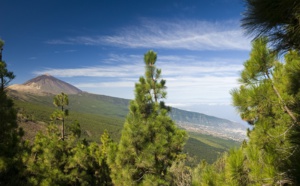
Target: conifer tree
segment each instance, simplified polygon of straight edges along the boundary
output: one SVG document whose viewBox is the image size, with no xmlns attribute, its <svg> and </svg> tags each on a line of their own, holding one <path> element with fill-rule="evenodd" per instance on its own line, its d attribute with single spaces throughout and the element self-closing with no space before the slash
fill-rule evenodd
<svg viewBox="0 0 300 186">
<path fill-rule="evenodd" d="M 54 120 L 58 120 L 62 122 L 62 128 L 61 137 L 63 141 L 65 138 L 65 119 L 67 115 L 68 117 L 68 109 L 64 108 L 69 104 L 68 95 L 62 92 L 62 93 L 55 96 L 54 99 L 53 103 L 56 107 L 60 107 L 61 110 L 57 110 L 51 115 L 51 119 Z"/>
<path fill-rule="evenodd" d="M 281 51 L 282 50 L 286 51 L 294 49 L 299 50 L 300 48 L 300 1 L 298 0 L 245 0 L 246 10 L 243 17 L 242 22 L 242 27 L 246 29 L 247 33 L 255 36 L 256 38 L 261 37 L 268 37 L 271 43 L 275 46 L 277 51 Z"/>
<path fill-rule="evenodd" d="M 254 125 L 254 129 L 249 134 L 250 139 L 245 149 L 247 169 L 249 170 L 249 181 L 258 184 L 269 184 L 274 185 L 289 184 L 293 183 L 291 170 L 300 170 L 293 164 L 291 164 L 291 158 L 298 154 L 298 145 L 292 143 L 293 139 L 291 135 L 295 132 L 295 128 L 299 126 L 297 113 L 296 110 L 292 110 L 295 97 L 289 93 L 290 91 L 286 84 L 294 82 L 286 78 L 285 74 L 289 74 L 287 67 L 288 63 L 283 64 L 278 61 L 276 55 L 267 48 L 267 40 L 264 38 L 256 40 L 253 44 L 253 48 L 248 61 L 244 64 L 245 68 L 241 76 L 240 80 L 242 84 L 240 88 L 232 91 L 233 103 L 241 114 L 241 117 Z"/>
<path fill-rule="evenodd" d="M 243 143 L 239 149 L 231 150 L 224 162 L 225 167 L 221 174 L 216 174 L 216 165 L 210 167 L 213 171 L 209 175 L 217 176 L 216 180 L 220 180 L 225 185 L 299 185 L 299 173 L 300 169 L 299 162 L 299 118 L 299 103 L 300 87 L 298 78 L 300 73 L 300 56 L 298 52 L 291 51 L 286 54 L 284 63 L 278 61 L 276 53 L 272 52 L 267 46 L 267 38 L 259 38 L 253 42 L 253 46 L 249 59 L 244 64 L 244 70 L 242 71 L 240 80 L 241 84 L 240 88 L 232 90 L 233 103 L 239 112 L 242 119 L 246 120 L 249 124 L 253 125 L 253 129 L 248 131 L 249 141 Z M 195 179 L 204 184 L 203 178 Z"/>
<path fill-rule="evenodd" d="M 2 59 L 2 54 L 4 43 L 4 41 L 0 39 L 0 78 L 1 82 L 0 87 L 0 91 L 3 92 L 5 88 L 9 83 L 9 82 L 15 78 L 15 74 L 14 76 L 13 72 L 9 71 L 8 72 L 7 65 Z"/>
<path fill-rule="evenodd" d="M 16 184 L 20 171 L 21 165 L 20 150 L 21 152 L 20 145 L 20 139 L 24 132 L 20 129 L 18 129 L 17 120 L 17 113 L 13 106 L 13 101 L 7 97 L 6 91 L 6 87 L 11 80 L 15 77 L 12 71 L 8 71 L 6 63 L 2 59 L 2 52 L 4 43 L 0 38 L 0 185 L 12 184 Z M 14 177 L 11 175 L 15 175 Z"/>
<path fill-rule="evenodd" d="M 144 55 L 145 69 L 145 76 L 139 78 L 139 82 L 135 84 L 135 99 L 130 104 L 130 110 L 125 122 L 120 141 L 117 147 L 115 145 L 115 156 L 111 155 L 109 164 L 112 170 L 112 177 L 114 185 L 168 185 L 170 182 L 169 169 L 178 156 L 182 153 L 183 146 L 186 139 L 186 135 L 185 131 L 178 129 L 175 124 L 168 115 L 170 108 L 165 105 L 162 99 L 166 98 L 166 81 L 161 78 L 161 70 L 155 67 L 155 63 L 158 55 L 154 51 L 149 51 Z"/>
<path fill-rule="evenodd" d="M 225 170 L 227 157 L 227 153 L 224 153 L 221 157 L 216 160 L 212 165 L 210 165 L 204 160 L 202 160 L 194 170 L 193 174 L 192 183 L 193 186 L 197 186 L 201 185 L 206 186 L 223 186 L 230 185 L 229 182 L 230 179 L 225 176 Z"/>
</svg>

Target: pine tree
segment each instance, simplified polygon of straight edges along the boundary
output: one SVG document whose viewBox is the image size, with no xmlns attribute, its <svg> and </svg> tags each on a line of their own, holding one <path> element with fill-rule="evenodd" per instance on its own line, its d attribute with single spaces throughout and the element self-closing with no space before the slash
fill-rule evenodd
<svg viewBox="0 0 300 186">
<path fill-rule="evenodd" d="M 255 36 L 256 38 L 261 37 L 268 37 L 271 43 L 275 46 L 277 51 L 281 51 L 282 50 L 287 51 L 293 49 L 300 50 L 300 23 L 299 25 L 300 17 L 300 1 L 298 0 L 245 0 L 246 8 L 242 22 L 242 27 L 246 29 L 247 33 Z"/>
<path fill-rule="evenodd" d="M 292 96 L 287 94 L 287 92 L 284 88 L 287 82 L 284 73 L 284 65 L 278 62 L 276 55 L 267 48 L 267 39 L 258 39 L 253 44 L 253 49 L 250 55 L 250 59 L 245 64 L 245 69 L 242 73 L 241 83 L 243 83 L 240 89 L 232 92 L 234 104 L 239 109 L 242 118 L 249 120 L 253 123 L 254 129 L 250 133 L 250 140 L 245 150 L 247 157 L 248 167 L 250 171 L 249 175 L 251 181 L 262 184 L 268 183 L 273 185 L 280 183 L 289 182 L 291 173 L 289 173 L 292 168 L 289 159 L 297 148 L 291 142 L 290 133 L 293 126 L 297 125 L 298 121 L 295 111 L 292 110 L 290 104 L 292 100 Z M 253 74 L 245 77 L 244 74 Z"/>
<path fill-rule="evenodd" d="M 3 62 L 2 59 L 2 54 L 4 43 L 4 41 L 0 39 L 0 81 L 1 79 L 0 90 L 2 92 L 4 92 L 5 87 L 9 84 L 9 82 L 15 78 L 15 74 L 14 76 L 13 72 L 7 70 L 7 65 L 4 60 Z"/>
<path fill-rule="evenodd" d="M 249 134 L 250 139 L 244 151 L 246 157 L 245 162 L 249 171 L 249 183 L 278 185 L 291 183 L 292 175 L 290 171 L 296 168 L 290 161 L 294 154 L 297 154 L 297 145 L 292 144 L 292 140 L 291 135 L 298 123 L 297 113 L 292 108 L 293 96 L 289 95 L 286 85 L 290 81 L 286 79 L 285 74 L 287 64 L 283 64 L 278 61 L 276 53 L 267 48 L 267 40 L 264 38 L 256 40 L 253 44 L 253 48 L 248 61 L 244 64 L 245 68 L 242 73 L 240 81 L 242 84 L 240 88 L 233 91 L 232 93 L 234 104 L 241 114 L 241 117 L 254 125 L 254 129 Z"/>
<path fill-rule="evenodd" d="M 149 51 L 144 55 L 145 69 L 145 76 L 139 78 L 139 82 L 135 86 L 135 99 L 130 104 L 130 110 L 125 122 L 120 141 L 116 149 L 115 156 L 110 156 L 110 166 L 112 170 L 112 178 L 115 185 L 168 185 L 170 182 L 169 169 L 172 164 L 181 153 L 186 137 L 185 131 L 178 129 L 175 124 L 168 115 L 170 108 L 165 105 L 162 99 L 166 98 L 166 81 L 161 78 L 161 70 L 155 67 L 155 63 L 158 55 L 154 51 Z"/>
<path fill-rule="evenodd" d="M 66 109 L 66 105 L 67 107 L 69 103 L 68 96 L 66 93 L 65 95 L 62 91 L 62 93 L 55 96 L 54 99 L 53 103 L 56 107 L 60 107 L 60 110 L 56 110 L 51 116 L 52 121 L 53 120 L 57 120 L 61 121 L 62 125 L 62 128 L 61 137 L 63 141 L 65 138 L 65 119 L 68 115 L 68 109 Z"/>
<path fill-rule="evenodd" d="M 8 71 L 6 63 L 2 59 L 2 52 L 4 43 L 0 38 L 0 100 L 0 150 L 0 185 L 12 184 L 16 184 L 18 180 L 18 177 L 20 173 L 20 168 L 22 167 L 20 155 L 21 148 L 20 139 L 22 137 L 23 133 L 22 129 L 18 129 L 17 118 L 17 113 L 13 106 L 13 101 L 7 97 L 6 91 L 6 87 L 11 80 L 15 77 L 12 71 Z M 13 178 L 12 175 L 16 175 Z"/>
<path fill-rule="evenodd" d="M 300 126 L 299 119 L 299 103 L 300 87 L 298 78 L 300 73 L 300 56 L 298 52 L 292 51 L 288 52 L 285 56 L 285 62 L 279 62 L 277 58 L 277 54 L 271 51 L 267 46 L 268 42 L 266 38 L 259 38 L 253 42 L 253 46 L 249 59 L 244 64 L 244 70 L 242 71 L 240 80 L 241 84 L 240 88 L 232 90 L 233 103 L 243 119 L 253 126 L 253 130 L 248 130 L 248 134 L 249 140 L 244 142 L 240 148 L 235 150 L 231 150 L 228 156 L 225 160 L 225 167 L 221 174 L 217 174 L 216 180 L 220 179 L 226 185 L 299 185 L 299 174 L 300 170 L 299 161 L 299 130 Z M 214 171 L 208 175 L 216 175 Z M 196 178 L 196 180 L 203 180 L 203 178 Z M 211 169 L 216 170 L 215 165 Z"/>
</svg>

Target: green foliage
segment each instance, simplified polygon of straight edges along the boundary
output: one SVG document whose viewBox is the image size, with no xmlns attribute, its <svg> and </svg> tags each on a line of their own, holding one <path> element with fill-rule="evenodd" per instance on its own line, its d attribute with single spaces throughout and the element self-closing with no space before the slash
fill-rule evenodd
<svg viewBox="0 0 300 186">
<path fill-rule="evenodd" d="M 0 173 L 0 185 L 13 184 L 13 183 L 17 184 L 18 179 L 18 175 L 22 168 L 21 154 L 22 149 L 22 145 L 20 140 L 23 135 L 23 129 L 18 129 L 17 120 L 17 113 L 13 106 L 13 101 L 8 98 L 4 92 L 0 90 L 0 132 Z M 16 175 L 15 179 L 10 175 Z"/>
<path fill-rule="evenodd" d="M 246 10 L 244 14 L 244 18 L 242 20 L 242 25 L 246 30 L 249 34 L 253 34 L 257 38 L 263 36 L 268 37 L 273 45 L 275 45 L 277 51 L 283 50 L 285 51 L 293 49 L 300 50 L 300 29 L 299 25 L 300 15 L 300 1 L 296 0 L 246 0 Z"/>
<path fill-rule="evenodd" d="M 253 124 L 257 118 L 259 114 L 266 114 L 271 111 L 271 105 L 269 102 L 265 102 L 262 104 L 261 100 L 265 100 L 268 101 L 270 95 L 273 95 L 271 75 L 271 71 L 277 61 L 276 55 L 270 51 L 267 47 L 267 40 L 263 38 L 256 40 L 253 44 L 253 48 L 250 54 L 250 59 L 244 63 L 244 69 L 241 74 L 241 78 L 239 80 L 242 84 L 239 89 L 235 89 L 231 92 L 233 99 L 233 103 L 241 114 L 241 118 L 245 120 L 250 124 Z"/>
<path fill-rule="evenodd" d="M 104 151 L 101 151 L 101 147 L 96 143 L 88 143 L 85 141 L 78 141 L 74 135 L 69 137 L 63 141 L 60 137 L 60 132 L 57 126 L 51 124 L 49 125 L 47 134 L 39 133 L 36 137 L 29 156 L 27 158 L 27 177 L 29 185 L 110 185 L 109 169 L 106 163 L 106 156 Z"/>
<path fill-rule="evenodd" d="M 14 76 L 13 72 L 9 71 L 8 72 L 7 65 L 4 60 L 3 62 L 2 59 L 2 52 L 4 44 L 4 41 L 0 39 L 0 88 L 2 92 L 3 92 L 5 88 L 9 83 L 9 82 L 15 78 L 15 74 Z"/>
<path fill-rule="evenodd" d="M 169 170 L 172 177 L 170 185 L 180 186 L 184 186 L 191 185 L 192 177 L 192 171 L 191 167 L 187 166 L 186 160 L 177 159 L 176 162 L 175 160 Z"/>
<path fill-rule="evenodd" d="M 72 113 L 66 119 L 65 117 L 67 131 L 71 124 L 72 125 L 73 121 L 78 121 L 81 125 L 80 124 L 81 130 L 81 137 L 91 141 L 99 142 L 99 136 L 103 133 L 105 129 L 109 131 L 111 136 L 113 140 L 117 141 L 120 139 L 121 131 L 123 125 L 124 119 L 114 116 L 107 116 L 99 112 L 99 114 L 80 112 L 74 109 L 70 106 Z M 15 105 L 18 110 L 23 110 L 30 111 L 34 116 L 35 120 L 40 121 L 47 123 L 52 122 L 48 116 L 52 114 L 53 110 L 51 106 L 52 104 L 51 97 L 39 97 L 36 99 L 43 100 L 47 100 L 47 104 L 43 103 L 26 102 L 18 100 L 14 100 Z M 73 98 L 69 104 L 72 105 Z M 48 103 L 49 100 L 49 105 Z"/>
<path fill-rule="evenodd" d="M 122 133 L 121 139 L 117 147 L 115 146 L 111 152 L 110 162 L 110 166 L 112 170 L 112 177 L 115 185 L 167 185 L 171 178 L 168 171 L 172 164 L 178 157 L 182 151 L 186 136 L 185 131 L 180 130 L 176 127 L 174 122 L 170 118 L 168 114 L 169 110 L 161 99 L 166 98 L 166 88 L 164 80 L 160 80 L 161 70 L 155 68 L 155 64 L 157 56 L 155 52 L 150 51 L 144 55 L 145 69 L 145 76 L 140 78 L 138 83 L 135 86 L 135 98 L 130 104 L 129 113 L 126 119 Z"/>
<path fill-rule="evenodd" d="M 38 133 L 32 146 L 30 151 L 25 158 L 27 168 L 26 169 L 26 175 L 28 184 L 33 185 L 111 185 L 110 170 L 107 164 L 107 149 L 112 141 L 106 131 L 101 138 L 102 146 L 99 146 L 96 142 L 88 143 L 85 139 L 80 141 L 81 129 L 77 120 L 70 125 L 68 127 L 69 132 L 65 139 L 60 138 L 61 134 L 57 125 L 52 124 L 48 125 L 48 130 L 46 134 Z M 56 118 L 65 118 L 64 106 L 68 103 L 60 99 L 57 103 L 55 98 L 54 100 L 55 104 L 62 107 L 62 110 L 56 111 L 52 117 Z M 64 100 L 67 100 L 67 96 L 64 94 Z"/>
<path fill-rule="evenodd" d="M 223 156 L 218 159 L 215 163 L 211 165 L 207 164 L 207 162 L 203 160 L 200 162 L 198 166 L 194 169 L 193 174 L 192 185 L 197 186 L 199 185 L 204 186 L 219 186 L 226 185 L 226 182 L 224 182 L 225 176 L 225 161 L 227 157 L 227 156 L 226 152 Z"/>
<path fill-rule="evenodd" d="M 290 133 L 297 119 L 295 110 L 291 111 L 291 104 L 294 98 L 288 94 L 290 87 L 285 86 L 293 81 L 285 77 L 285 74 L 289 74 L 288 69 L 283 68 L 289 66 L 288 62 L 284 65 L 279 63 L 273 53 L 269 52 L 266 48 L 267 43 L 260 40 L 254 42 L 249 61 L 245 63 L 245 69 L 243 72 L 247 72 L 251 71 L 256 74 L 261 74 L 261 78 L 257 80 L 253 77 L 248 77 L 252 81 L 257 81 L 255 85 L 244 82 L 239 91 L 232 92 L 234 103 L 238 108 L 242 117 L 246 118 L 251 120 L 255 127 L 249 136 L 250 140 L 245 149 L 246 161 L 249 171 L 249 182 L 257 184 L 276 184 L 290 181 L 290 170 L 294 169 L 289 160 L 294 154 L 297 147 L 291 143 Z M 252 66 L 269 66 L 271 71 L 263 69 L 256 71 L 251 68 L 246 68 L 248 63 L 252 63 Z M 247 97 L 247 102 L 242 103 L 236 100 L 243 100 Z"/>
<path fill-rule="evenodd" d="M 62 134 L 61 132 L 62 140 L 66 139 L 65 138 L 65 117 L 69 116 L 68 109 L 64 108 L 69 104 L 68 96 L 62 92 L 62 93 L 55 96 L 54 99 L 53 103 L 56 107 L 60 107 L 61 109 L 62 110 L 57 110 L 50 116 L 51 120 L 57 120 L 61 121 L 62 125 Z"/>
<path fill-rule="evenodd" d="M 22 145 L 20 142 L 20 138 L 22 137 L 23 133 L 22 129 L 18 129 L 17 118 L 17 113 L 13 106 L 13 101 L 7 97 L 5 89 L 9 82 L 15 77 L 13 73 L 7 70 L 6 63 L 2 59 L 2 48 L 4 43 L 0 38 L 0 79 L 1 83 L 0 92 L 0 149 L 0 185 L 18 184 L 19 178 L 20 180 L 19 174 L 21 174 L 22 166 L 21 156 L 22 150 Z M 14 177 L 11 175 L 17 175 Z"/>
<path fill-rule="evenodd" d="M 64 110 L 64 107 L 70 104 L 69 103 L 68 95 L 67 95 L 62 92 L 62 93 L 55 96 L 54 99 L 53 104 L 57 107 L 61 107 L 61 110 Z"/>
<path fill-rule="evenodd" d="M 232 149 L 230 152 L 230 157 L 229 155 L 226 161 L 226 173 L 227 173 L 226 177 L 229 177 L 228 182 L 233 185 L 237 185 L 242 186 L 248 185 L 248 179 L 247 170 L 245 170 L 244 161 L 244 155 L 242 149 Z"/>
<path fill-rule="evenodd" d="M 67 130 L 70 131 L 71 134 L 73 134 L 78 138 L 82 137 L 81 136 L 81 128 L 79 123 L 76 119 L 72 124 L 67 126 Z"/>
<path fill-rule="evenodd" d="M 225 161 L 225 167 L 221 174 L 216 174 L 216 168 L 215 164 L 207 170 L 214 170 L 208 174 L 213 176 L 218 175 L 216 180 L 220 180 L 227 185 L 299 185 L 299 179 L 298 177 L 300 168 L 296 157 L 299 157 L 299 110 L 298 105 L 300 100 L 298 96 L 300 88 L 299 79 L 296 78 L 300 72 L 298 66 L 300 57 L 299 53 L 292 51 L 285 55 L 285 63 L 278 62 L 276 55 L 267 48 L 267 39 L 259 39 L 253 42 L 253 49 L 250 55 L 250 59 L 244 63 L 244 70 L 242 71 L 240 81 L 242 84 L 239 88 L 232 91 L 233 101 L 242 118 L 254 126 L 254 129 L 248 131 L 249 141 L 243 143 L 241 149 L 231 150 Z M 205 183 L 201 177 L 194 179 L 201 183 Z"/>
<path fill-rule="evenodd" d="M 104 131 L 106 129 L 114 141 L 120 141 L 121 131 L 124 123 L 125 115 L 125 111 L 128 112 L 128 100 L 121 99 L 98 95 L 88 94 L 81 94 L 79 95 L 68 95 L 69 99 L 69 107 L 72 112 L 66 119 L 66 125 L 67 131 L 72 122 L 76 120 L 81 124 L 81 137 L 91 141 L 100 142 L 99 137 Z M 230 147 L 239 146 L 240 142 L 220 138 L 208 135 L 197 133 L 189 132 L 189 138 L 184 147 L 184 152 L 188 153 L 190 156 L 195 157 L 195 162 L 192 164 L 198 164 L 199 160 L 205 159 L 207 162 L 212 163 L 219 157 L 222 152 L 227 151 Z M 53 97 L 51 96 L 39 96 L 27 95 L 30 99 L 27 101 L 23 101 L 16 99 L 14 99 L 15 106 L 21 111 L 25 110 L 27 115 L 31 115 L 30 118 L 34 117 L 35 121 L 43 121 L 46 123 L 50 123 L 49 116 L 53 111 L 52 107 Z M 108 113 L 107 108 L 111 109 L 111 113 Z M 26 131 L 26 124 L 23 129 Z"/>
</svg>

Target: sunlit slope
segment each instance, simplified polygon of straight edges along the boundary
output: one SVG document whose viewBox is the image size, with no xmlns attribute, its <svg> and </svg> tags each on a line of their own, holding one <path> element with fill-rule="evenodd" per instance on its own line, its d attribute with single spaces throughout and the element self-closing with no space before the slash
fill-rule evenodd
<svg viewBox="0 0 300 186">
<path fill-rule="evenodd" d="M 100 136 L 104 130 L 108 130 L 110 134 L 115 141 L 118 141 L 120 137 L 123 124 L 124 124 L 125 118 L 128 112 L 128 108 L 129 100 L 100 95 L 85 93 L 81 93 L 76 95 L 69 95 L 69 105 L 70 115 L 67 119 L 67 123 L 77 119 L 80 124 L 82 129 L 82 137 L 94 141 L 99 141 Z M 195 132 L 189 132 L 190 137 L 186 143 L 185 150 L 189 155 L 196 158 L 197 160 L 204 159 L 212 163 L 221 153 L 238 144 L 238 142 L 232 140 L 228 140 L 208 135 Z M 17 92 L 10 92 L 11 97 L 14 99 L 16 107 L 32 117 L 33 120 L 38 121 L 42 121 L 46 123 L 50 123 L 50 114 L 56 109 L 53 104 L 53 95 L 40 96 Z M 33 126 L 32 122 L 28 129 L 28 130 L 32 130 Z M 26 130 L 27 130 L 26 123 L 21 126 Z M 37 121 L 35 125 L 39 125 Z"/>
</svg>

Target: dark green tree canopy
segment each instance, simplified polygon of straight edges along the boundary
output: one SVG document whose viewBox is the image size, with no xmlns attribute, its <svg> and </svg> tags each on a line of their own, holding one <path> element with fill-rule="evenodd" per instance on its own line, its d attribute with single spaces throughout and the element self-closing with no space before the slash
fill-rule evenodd
<svg viewBox="0 0 300 186">
<path fill-rule="evenodd" d="M 178 129 L 168 114 L 169 110 L 162 101 L 166 96 L 166 81 L 161 78 L 161 70 L 155 67 L 155 63 L 158 55 L 154 51 L 149 51 L 144 55 L 145 69 L 145 75 L 139 78 L 139 82 L 135 84 L 135 99 L 130 104 L 129 113 L 126 119 L 119 144 L 110 154 L 110 166 L 112 170 L 112 180 L 115 185 L 167 185 L 171 182 L 169 170 L 173 162 L 181 155 L 186 136 L 185 131 Z"/>
<path fill-rule="evenodd" d="M 19 176 L 18 174 L 21 169 L 22 165 L 20 155 L 21 150 L 20 143 L 20 139 L 24 133 L 20 127 L 18 130 L 17 117 L 17 112 L 15 108 L 12 100 L 8 98 L 5 89 L 9 82 L 15 77 L 13 72 L 8 71 L 6 63 L 2 59 L 2 52 L 4 44 L 3 40 L 0 39 L 0 185 L 10 185 L 14 184 L 15 186 L 18 181 Z M 17 175 L 14 177 L 10 176 L 12 175 Z"/>
<path fill-rule="evenodd" d="M 277 51 L 286 51 L 292 49 L 300 50 L 300 0 L 245 0 L 246 8 L 242 22 L 242 27 L 246 29 L 246 33 L 252 35 L 256 38 L 263 36 L 268 37 L 270 41 L 274 46 Z"/>
<path fill-rule="evenodd" d="M 300 57 L 299 52 L 291 51 L 285 54 L 285 62 L 278 62 L 276 53 L 267 47 L 267 38 L 258 38 L 252 42 L 252 48 L 249 59 L 244 64 L 244 68 L 239 79 L 241 86 L 231 91 L 233 104 L 243 119 L 253 125 L 252 129 L 248 129 L 248 140 L 243 142 L 240 148 L 231 150 L 228 154 L 224 154 L 212 165 L 200 165 L 196 168 L 194 180 L 194 185 L 234 185 L 238 186 L 259 185 L 299 185 L 300 182 L 299 175 L 300 168 L 299 157 L 300 152 L 299 147 L 299 104 L 300 96 L 299 92 L 300 88 L 299 79 L 300 70 L 299 66 L 300 62 Z"/>
<path fill-rule="evenodd" d="M 0 80 L 1 82 L 0 87 L 1 91 L 4 91 L 5 87 L 15 78 L 15 74 L 14 76 L 13 72 L 9 71 L 8 72 L 7 65 L 2 59 L 2 54 L 4 43 L 4 41 L 0 39 Z"/>
</svg>

